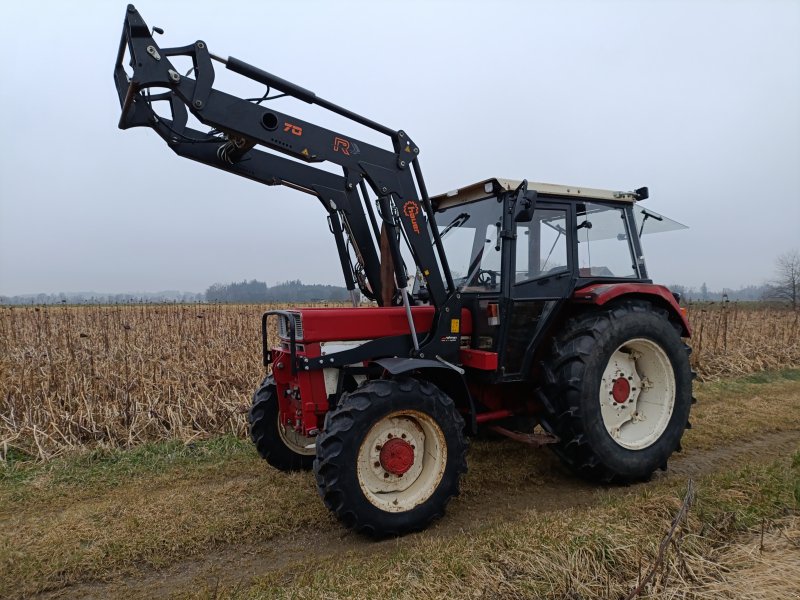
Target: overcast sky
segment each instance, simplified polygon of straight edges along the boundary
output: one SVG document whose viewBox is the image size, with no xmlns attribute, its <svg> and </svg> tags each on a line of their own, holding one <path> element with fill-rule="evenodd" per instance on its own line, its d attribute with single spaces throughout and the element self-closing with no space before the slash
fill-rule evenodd
<svg viewBox="0 0 800 600">
<path fill-rule="evenodd" d="M 443 192 L 491 176 L 615 189 L 651 188 L 645 206 L 689 225 L 689 230 L 644 237 L 650 275 L 658 282 L 722 288 L 762 282 L 771 276 L 775 256 L 800 245 L 800 1 L 575 2 L 205 2 L 162 2 L 143 0 L 135 4 L 148 24 L 165 28 L 161 46 L 181 46 L 202 38 L 214 54 L 236 56 L 393 128 L 404 128 L 421 148 L 421 164 L 431 193 Z M 126 4 L 122 2 L 31 2 L 6 3 L 0 23 L 0 105 L 5 134 L 0 163 L 0 294 L 71 291 L 202 291 L 211 283 L 256 278 L 271 283 L 300 277 L 305 282 L 342 283 L 334 242 L 317 199 L 285 188 L 263 186 L 178 157 L 150 129 L 118 130 L 119 105 L 111 77 Z M 275 108 L 364 139 L 381 141 L 320 110 L 293 100 Z M 218 68 L 217 86 L 237 94 L 261 95 L 260 86 Z"/>
</svg>

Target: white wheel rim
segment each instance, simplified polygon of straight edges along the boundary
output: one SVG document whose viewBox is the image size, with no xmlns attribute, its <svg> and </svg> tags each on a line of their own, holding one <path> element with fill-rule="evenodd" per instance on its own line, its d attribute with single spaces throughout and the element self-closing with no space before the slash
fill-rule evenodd
<svg viewBox="0 0 800 600">
<path fill-rule="evenodd" d="M 611 356 L 603 374 L 600 386 L 600 400 L 602 420 L 607 432 L 618 445 L 631 450 L 639 450 L 649 447 L 659 439 L 666 429 L 673 412 L 676 393 L 675 375 L 668 357 L 660 345 L 648 339 L 636 338 L 623 343 Z"/>
<path fill-rule="evenodd" d="M 309 456 L 315 455 L 315 438 L 305 436 L 293 429 L 288 427 L 282 423 L 279 414 L 277 426 L 280 438 L 286 447 L 297 454 Z"/>
<path fill-rule="evenodd" d="M 357 464 L 357 473 L 359 484 L 366 498 L 375 506 L 387 512 L 403 512 L 408 511 L 428 500 L 437 488 L 442 478 L 447 462 L 447 448 L 443 432 L 434 419 L 428 415 L 418 411 L 408 410 L 394 412 L 374 424 L 365 437 L 358 451 Z M 387 453 L 391 449 L 397 451 Z"/>
</svg>

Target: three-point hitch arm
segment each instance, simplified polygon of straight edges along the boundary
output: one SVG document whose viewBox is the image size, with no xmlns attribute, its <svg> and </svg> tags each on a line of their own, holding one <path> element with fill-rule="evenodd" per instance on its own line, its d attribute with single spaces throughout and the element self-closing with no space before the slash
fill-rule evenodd
<svg viewBox="0 0 800 600">
<path fill-rule="evenodd" d="M 418 162 L 419 149 L 404 131 L 389 128 L 321 98 L 310 91 L 230 56 L 226 59 L 211 54 L 203 40 L 183 47 L 159 48 L 150 30 L 133 5 L 128 5 L 114 73 L 122 111 L 119 123 L 121 129 L 144 126 L 154 129 L 178 155 L 269 185 L 284 185 L 316 196 L 327 209 L 347 287 L 353 293 L 356 283 L 365 295 L 382 305 L 381 288 L 396 283 L 405 306 L 409 306 L 408 275 L 401 255 L 400 236 L 405 237 L 417 267 L 425 280 L 431 303 L 439 309 L 456 293 L 437 227 L 431 226 L 433 211 Z M 307 103 L 317 105 L 390 137 L 392 150 L 384 149 L 302 120 L 262 105 L 270 89 Z M 239 98 L 213 88 L 215 74 L 212 60 L 220 63 L 230 70 L 268 86 L 265 97 L 256 101 Z M 194 65 L 189 74 L 180 74 L 169 60 L 175 56 L 188 56 Z M 312 165 L 325 161 L 342 166 L 342 176 Z M 188 112 L 211 130 L 204 132 L 188 126 Z M 393 264 L 393 271 L 384 269 L 383 277 L 395 279 L 392 283 L 382 282 L 381 262 Z M 169 109 L 170 119 L 160 115 L 153 108 L 157 103 Z M 385 247 L 387 239 L 391 258 L 380 256 L 382 232 Z M 377 218 L 366 188 L 370 188 L 377 198 Z"/>
</svg>

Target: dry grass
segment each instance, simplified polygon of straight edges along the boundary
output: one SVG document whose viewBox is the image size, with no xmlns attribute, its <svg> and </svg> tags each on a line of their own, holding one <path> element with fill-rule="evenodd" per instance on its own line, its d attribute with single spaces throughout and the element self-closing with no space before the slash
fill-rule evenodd
<svg viewBox="0 0 800 600">
<path fill-rule="evenodd" d="M 790 435 L 800 429 L 799 381 L 775 376 L 775 381 L 699 384 L 695 418 L 702 423 L 687 434 L 684 453 L 675 457 L 667 477 L 631 488 L 598 488 L 564 473 L 554 455 L 510 442 L 475 441 L 469 449 L 469 469 L 460 496 L 451 503 L 447 517 L 427 532 L 377 544 L 353 535 L 341 540 L 344 533 L 320 501 L 310 474 L 285 474 L 266 467 L 247 442 L 228 435 L 188 446 L 177 441 L 142 445 L 130 451 L 113 450 L 71 455 L 44 462 L 11 463 L 0 470 L 0 597 L 22 597 L 83 582 L 111 580 L 115 597 L 163 597 L 163 590 L 137 590 L 126 595 L 124 585 L 141 570 L 175 566 L 167 575 L 152 575 L 153 586 L 189 570 L 204 584 L 205 571 L 214 566 L 227 577 L 223 590 L 230 595 L 254 574 L 271 572 L 240 597 L 345 598 L 390 597 L 468 597 L 476 589 L 486 598 L 606 598 L 625 593 L 636 581 L 640 560 L 645 571 L 682 498 L 685 473 L 714 475 L 697 478 L 698 496 L 681 541 L 682 556 L 693 556 L 689 566 L 710 585 L 724 559 L 714 554 L 743 529 L 782 515 L 800 496 L 800 458 L 792 467 L 784 457 L 794 442 L 780 444 L 786 451 L 776 455 L 774 445 L 749 448 L 739 440 L 781 428 Z M 668 580 L 656 579 L 656 585 L 671 589 L 681 562 L 670 550 Z M 760 396 L 770 400 L 771 411 L 747 410 L 747 399 Z M 192 579 L 184 580 L 177 592 L 202 588 Z M 106 590 L 94 590 L 93 597 L 107 597 Z M 709 561 L 708 572 L 699 570 L 702 561 Z M 213 589 L 198 594 L 213 598 Z"/>
<path fill-rule="evenodd" d="M 760 527 L 754 528 L 712 552 L 695 592 L 695 597 L 699 600 L 733 599 L 738 600 L 783 600 L 800 598 L 800 516 L 794 515 Z"/>
<path fill-rule="evenodd" d="M 134 571 L 137 566 L 162 567 L 179 559 L 207 551 L 215 544 L 245 540 L 260 542 L 318 526 L 329 521 L 323 504 L 317 501 L 313 479 L 304 473 L 288 475 L 266 467 L 254 454 L 249 444 L 227 437 L 189 447 L 176 443 L 140 447 L 135 450 L 62 461 L 58 459 L 24 470 L 9 473 L 0 486 L 0 598 L 26 597 L 35 592 Z"/>
<path fill-rule="evenodd" d="M 742 306 L 736 303 L 706 303 L 689 305 L 689 320 L 693 328 L 692 347 L 692 364 L 701 380 L 715 380 L 769 370 L 800 366 L 800 312 L 762 305 Z"/>
<path fill-rule="evenodd" d="M 422 534 L 376 544 L 354 535 L 342 541 L 344 532 L 322 505 L 310 474 L 285 474 L 266 467 L 246 441 L 227 435 L 197 444 L 174 442 L 141 445 L 130 451 L 101 451 L 67 456 L 44 462 L 13 463 L 0 470 L 0 597 L 18 597 L 82 582 L 113 580 L 116 589 L 142 569 L 174 567 L 180 573 L 192 568 L 203 582 L 204 569 L 228 570 L 231 596 L 238 578 L 275 569 L 242 597 L 427 597 L 469 597 L 477 589 L 486 598 L 586 598 L 621 596 L 635 584 L 640 566 L 645 571 L 682 499 L 686 471 L 674 460 L 667 477 L 639 487 L 601 489 L 563 472 L 554 456 L 510 442 L 476 441 L 469 449 L 469 469 L 460 496 L 450 505 L 447 518 Z M 798 380 L 778 378 L 766 383 L 699 384 L 695 418 L 703 423 L 689 432 L 681 461 L 689 461 L 697 473 L 716 473 L 697 480 L 698 498 L 681 538 L 681 554 L 668 553 L 668 579 L 658 578 L 654 585 L 673 590 L 682 557 L 700 580 L 713 584 L 725 557 L 715 554 L 743 529 L 782 515 L 800 493 L 800 456 L 793 466 L 766 447 L 740 443 L 742 436 L 756 441 L 775 429 L 799 430 Z M 747 410 L 747 400 L 757 395 L 770 398 L 771 411 Z M 157 597 L 165 594 L 140 591 L 127 597 Z M 187 558 L 207 561 L 198 566 L 182 563 Z M 191 579 L 180 589 L 197 589 Z"/>
<path fill-rule="evenodd" d="M 185 441 L 222 434 L 246 435 L 245 417 L 251 394 L 264 372 L 260 360 L 260 315 L 266 306 L 214 305 L 133 305 L 129 306 L 47 307 L 0 308 L 0 462 L 10 455 L 47 459 L 74 448 L 130 447 L 148 441 L 173 439 Z M 772 309 L 746 310 L 733 306 L 694 305 L 689 313 L 695 329 L 693 363 L 702 381 L 800 364 L 800 314 Z"/>
<path fill-rule="evenodd" d="M 250 396 L 265 372 L 261 362 L 260 315 L 267 307 L 254 305 L 132 305 L 118 306 L 2 308 L 0 316 L 0 460 L 12 449 L 44 460 L 74 447 L 127 447 L 147 441 L 170 439 L 189 440 L 221 434 L 245 435 Z"/>
<path fill-rule="evenodd" d="M 466 532 L 456 538 L 422 537 L 383 556 L 347 556 L 333 569 L 297 568 L 285 569 L 258 580 L 246 594 L 232 594 L 228 597 L 267 598 L 406 598 L 563 599 L 626 598 L 656 559 L 662 541 L 682 503 L 685 486 L 672 482 L 635 490 L 597 506 L 544 513 L 532 509 L 509 522 Z M 698 480 L 697 497 L 686 522 L 678 529 L 654 578 L 639 597 L 695 599 L 724 597 L 722 589 L 739 599 L 738 591 L 749 590 L 752 598 L 794 598 L 800 573 L 796 546 L 785 546 L 795 555 L 782 557 L 779 571 L 768 572 L 768 560 L 748 561 L 748 548 L 742 548 L 737 532 L 744 528 L 752 528 L 797 506 L 791 491 L 799 476 L 784 459 L 768 467 L 751 467 Z M 751 588 L 763 582 L 775 593 L 782 589 L 791 593 L 782 596 Z M 738 580 L 727 579 L 730 572 L 738 571 Z M 744 542 L 752 548 L 751 538 Z"/>
</svg>

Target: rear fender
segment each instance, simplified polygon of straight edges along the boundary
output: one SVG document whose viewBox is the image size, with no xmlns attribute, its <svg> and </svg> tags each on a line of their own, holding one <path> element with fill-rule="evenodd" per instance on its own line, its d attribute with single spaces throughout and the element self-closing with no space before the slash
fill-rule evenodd
<svg viewBox="0 0 800 600">
<path fill-rule="evenodd" d="M 647 300 L 667 310 L 674 321 L 680 325 L 682 337 L 691 337 L 691 328 L 685 313 L 678 303 L 674 295 L 665 286 L 641 283 L 609 283 L 607 284 L 594 284 L 577 289 L 572 295 L 572 302 L 579 305 L 584 304 L 603 306 L 613 301 L 625 298 L 634 298 Z"/>
</svg>

